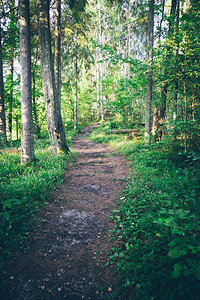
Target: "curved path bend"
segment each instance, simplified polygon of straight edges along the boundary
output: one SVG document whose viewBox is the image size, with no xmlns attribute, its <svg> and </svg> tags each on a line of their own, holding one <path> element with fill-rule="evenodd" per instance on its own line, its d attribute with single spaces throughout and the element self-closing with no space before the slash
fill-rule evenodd
<svg viewBox="0 0 200 300">
<path fill-rule="evenodd" d="M 8 268 L 7 279 L 7 284 L 4 290 L 2 299 L 28 299 L 69 299 L 99 299 L 103 296 L 109 300 L 111 292 L 115 289 L 116 281 L 114 277 L 112 268 L 103 268 L 107 260 L 107 255 L 112 247 L 112 243 L 109 239 L 109 233 L 113 226 L 109 216 L 112 210 L 116 208 L 116 203 L 125 187 L 129 173 L 129 169 L 124 158 L 106 145 L 92 142 L 87 138 L 92 127 L 88 126 L 82 133 L 77 136 L 73 143 L 73 149 L 78 152 L 78 159 L 67 166 L 62 185 L 51 194 L 49 203 L 42 213 L 43 223 L 36 230 L 35 234 L 36 238 L 25 254 L 18 254 Z"/>
</svg>

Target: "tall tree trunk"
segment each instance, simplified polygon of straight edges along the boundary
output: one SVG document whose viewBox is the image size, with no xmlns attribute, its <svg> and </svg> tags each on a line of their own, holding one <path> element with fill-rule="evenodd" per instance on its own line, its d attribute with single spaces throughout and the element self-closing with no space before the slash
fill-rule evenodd
<svg viewBox="0 0 200 300">
<path fill-rule="evenodd" d="M 35 70 L 33 70 L 32 75 L 32 106 L 33 110 L 34 124 L 34 131 L 36 134 L 39 139 L 40 137 L 40 128 L 38 122 L 38 118 L 36 106 L 36 85 Z"/>
<path fill-rule="evenodd" d="M 29 0 L 20 0 L 19 5 L 19 15 L 20 37 L 20 55 L 21 77 L 21 164 L 34 160 L 35 156 L 34 155 L 33 126 L 32 121 L 32 105 L 31 92 L 32 94 L 31 87 L 31 58 L 30 35 L 30 23 L 29 4 Z"/>
<path fill-rule="evenodd" d="M 98 63 L 99 59 L 99 50 L 97 47 L 96 54 L 96 83 L 97 99 L 97 119 L 99 122 L 100 118 L 100 98 L 99 83 L 99 61 Z M 96 35 L 97 45 L 99 42 L 98 31 L 97 24 L 96 26 Z"/>
<path fill-rule="evenodd" d="M 9 1 L 10 19 L 11 26 L 10 31 L 10 45 L 8 57 L 9 57 L 9 83 L 8 102 L 8 136 L 11 141 L 12 137 L 12 133 L 13 117 L 13 101 L 14 103 L 13 94 L 14 84 L 13 80 L 14 76 L 14 56 L 16 36 L 16 27 L 15 8 L 15 0 L 11 0 Z"/>
<path fill-rule="evenodd" d="M 4 90 L 3 73 L 3 63 L 2 50 L 1 33 L 1 23 L 2 19 L 0 19 L 0 138 L 4 141 L 6 142 L 7 139 L 6 134 L 6 121 L 5 114 L 4 97 Z M 0 15 L 2 11 L 2 0 L 0 0 Z M 1 15 L 0 17 L 2 17 Z"/>
<path fill-rule="evenodd" d="M 103 122 L 104 119 L 104 108 L 103 91 L 103 65 L 102 58 L 103 60 L 102 55 L 102 51 L 101 49 L 100 60 L 101 60 L 100 67 L 100 87 L 101 103 L 101 118 Z M 101 0 L 99 0 L 99 36 L 100 46 L 102 46 L 102 33 L 101 16 Z"/>
<path fill-rule="evenodd" d="M 18 115 L 16 115 L 16 135 L 17 141 L 19 138 L 19 126 Z"/>
<path fill-rule="evenodd" d="M 77 29 L 76 27 L 75 34 L 75 60 L 74 64 L 75 70 L 75 98 L 74 115 L 74 130 L 78 129 L 77 128 L 77 114 L 78 98 L 78 73 L 77 56 L 77 46 L 78 48 L 77 41 Z"/>
<path fill-rule="evenodd" d="M 34 129 L 34 133 L 36 133 L 37 137 L 40 138 L 40 127 L 39 127 L 37 111 L 36 104 L 36 71 L 38 60 L 38 46 L 37 44 L 36 54 L 35 58 L 34 65 L 32 68 L 32 107 L 33 111 Z"/>
<path fill-rule="evenodd" d="M 130 58 L 130 52 L 131 48 L 130 41 L 130 25 L 131 9 L 131 4 L 129 0 L 128 7 L 128 19 L 127 34 L 127 56 L 129 60 Z M 127 63 L 127 71 L 126 78 L 129 79 L 130 79 L 130 63 Z"/>
<path fill-rule="evenodd" d="M 61 151 L 67 154 L 69 150 L 66 140 L 64 127 L 61 115 L 61 111 L 59 99 L 57 97 L 57 93 L 56 88 L 53 62 L 51 46 L 50 24 L 49 17 L 49 0 L 38 0 L 39 14 L 39 32 L 40 50 L 41 70 L 43 85 L 44 94 L 46 110 L 48 129 L 50 140 L 51 150 L 51 154 L 57 154 Z"/>
<path fill-rule="evenodd" d="M 12 49 L 12 55 L 10 54 L 11 55 L 9 59 L 9 82 L 10 82 L 9 86 L 9 90 L 7 94 L 8 98 L 8 135 L 10 141 L 12 138 L 12 132 L 13 114 L 13 90 L 14 86 L 13 79 L 14 61 L 14 53 Z"/>
<path fill-rule="evenodd" d="M 61 0 L 56 0 L 56 7 L 55 26 L 55 66 L 54 65 L 55 73 L 55 81 L 57 92 L 57 97 L 59 100 L 60 102 L 61 94 Z"/>
<path fill-rule="evenodd" d="M 167 89 L 168 85 L 167 81 L 165 81 L 162 83 L 161 92 L 161 99 L 160 112 L 159 116 L 157 129 L 158 131 L 158 137 L 159 141 L 161 140 L 163 132 L 163 128 L 165 121 L 166 107 L 167 93 Z M 164 72 L 164 76 L 167 76 L 166 71 Z"/>
<path fill-rule="evenodd" d="M 154 140 L 156 141 L 156 137 L 157 139 L 156 134 L 157 130 L 158 118 L 158 110 L 156 107 L 154 110 L 153 120 L 152 127 L 152 135 L 154 136 Z"/>
<path fill-rule="evenodd" d="M 179 84 L 177 79 L 175 77 L 174 88 L 174 113 L 178 114 L 177 113 L 177 109 L 178 95 L 178 88 Z M 180 6 L 180 0 L 177 0 L 177 8 L 176 17 L 177 15 L 176 24 L 176 34 L 178 37 L 179 33 L 179 22 Z M 176 62 L 177 62 L 179 54 L 179 42 L 178 40 L 176 51 Z"/>
<path fill-rule="evenodd" d="M 185 126 L 184 139 L 184 143 L 185 151 L 187 151 L 187 135 L 186 131 L 187 115 L 187 97 L 186 90 L 186 86 L 185 82 L 183 82 L 183 86 L 184 92 L 183 90 L 184 94 L 184 105 L 185 103 L 184 112 L 184 116 Z"/>
<path fill-rule="evenodd" d="M 119 31 L 119 35 L 118 50 L 118 54 L 120 57 L 121 53 L 121 39 L 122 25 L 120 19 L 120 10 L 118 13 L 118 21 L 119 25 L 118 29 Z M 121 63 L 120 58 L 118 63 L 119 69 L 119 75 L 118 79 L 120 82 L 121 76 Z"/>
<path fill-rule="evenodd" d="M 148 144 L 149 144 L 150 140 L 151 124 L 151 109 L 152 95 L 153 75 L 152 67 L 153 63 L 153 46 L 154 38 L 153 40 L 154 24 L 154 0 L 150 0 L 149 7 L 149 31 L 148 48 L 148 52 L 149 68 L 147 86 L 146 106 L 145 119 L 145 143 Z"/>
</svg>

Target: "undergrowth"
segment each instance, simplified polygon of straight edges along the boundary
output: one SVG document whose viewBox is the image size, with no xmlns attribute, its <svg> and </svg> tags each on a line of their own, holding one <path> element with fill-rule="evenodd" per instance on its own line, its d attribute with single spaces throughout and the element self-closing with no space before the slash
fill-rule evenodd
<svg viewBox="0 0 200 300">
<path fill-rule="evenodd" d="M 134 173 L 129 179 L 127 186 L 120 200 L 118 209 L 114 211 L 111 216 L 115 223 L 115 227 L 113 231 L 113 247 L 107 264 L 115 264 L 116 272 L 121 284 L 114 297 L 120 296 L 124 299 L 191 299 L 198 300 L 200 293 L 200 244 L 199 240 L 200 226 L 200 181 L 199 154 L 192 151 L 183 152 L 179 145 L 166 141 L 146 146 L 141 142 L 135 141 L 127 141 L 122 137 L 116 136 L 109 139 L 108 125 L 103 125 L 103 134 L 100 127 L 90 136 L 93 141 L 108 142 L 126 156 L 129 160 Z"/>
<path fill-rule="evenodd" d="M 8 152 L 0 154 L 0 236 L 0 269 L 3 269 L 5 262 L 12 254 L 13 249 L 16 247 L 24 248 L 25 240 L 30 237 L 31 227 L 35 219 L 36 214 L 39 208 L 46 203 L 49 192 L 61 183 L 64 170 L 67 161 L 73 158 L 75 154 L 71 154 L 70 156 L 62 155 L 56 156 L 50 155 L 49 148 L 49 139 L 41 139 L 39 140 L 35 140 L 35 153 L 36 159 L 34 162 L 22 165 L 20 163 L 20 153 L 10 153 Z M 72 134 L 67 136 L 68 144 L 75 135 L 72 131 Z"/>
</svg>

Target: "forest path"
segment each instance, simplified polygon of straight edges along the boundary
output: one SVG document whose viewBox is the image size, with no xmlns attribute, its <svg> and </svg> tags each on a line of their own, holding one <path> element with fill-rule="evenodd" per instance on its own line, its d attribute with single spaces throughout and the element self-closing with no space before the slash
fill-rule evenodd
<svg viewBox="0 0 200 300">
<path fill-rule="evenodd" d="M 107 254 L 113 245 L 109 239 L 109 232 L 113 225 L 109 217 L 110 212 L 116 207 L 116 203 L 125 187 L 129 173 L 129 169 L 124 158 L 116 153 L 108 146 L 91 142 L 87 137 L 93 127 L 88 126 L 83 133 L 78 135 L 73 142 L 73 149 L 79 153 L 77 160 L 67 166 L 62 186 L 52 193 L 49 203 L 40 216 L 46 221 L 37 228 L 35 234 L 36 238 L 25 254 L 18 254 L 8 268 L 7 282 L 2 299 L 29 299 L 74 299 L 99 299 L 103 296 L 109 298 L 109 293 L 114 289 L 116 284 L 111 267 L 105 272 L 104 266 L 107 260 Z M 101 290 L 102 286 L 106 286 L 105 291 Z"/>
</svg>

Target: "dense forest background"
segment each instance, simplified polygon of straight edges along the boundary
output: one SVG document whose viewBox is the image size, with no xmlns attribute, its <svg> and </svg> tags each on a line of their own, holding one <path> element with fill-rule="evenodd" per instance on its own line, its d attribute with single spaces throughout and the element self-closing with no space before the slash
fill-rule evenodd
<svg viewBox="0 0 200 300">
<path fill-rule="evenodd" d="M 200 264 L 199 225 L 199 208 L 200 114 L 200 4 L 198 0 L 139 0 L 135 1 L 111 0 L 61 0 L 31 1 L 0 0 L 0 194 L 1 198 L 0 213 L 1 220 L 0 231 L 2 256 L 0 258 L 0 269 L 4 269 L 6 259 L 12 255 L 12 245 L 23 245 L 31 234 L 31 225 L 41 204 L 45 204 L 49 191 L 61 182 L 66 162 L 74 158 L 75 154 L 70 154 L 71 141 L 84 126 L 98 122 L 99 126 L 91 135 L 91 139 L 96 142 L 110 144 L 128 158 L 134 171 L 120 204 L 120 209 L 113 212 L 112 217 L 116 225 L 114 230 L 115 242 L 107 266 L 114 264 L 122 283 L 117 293 L 129 299 L 199 299 Z"/>
<path fill-rule="evenodd" d="M 50 23 L 52 52 L 53 60 L 57 65 L 57 56 L 56 43 L 58 30 L 57 19 L 60 23 L 59 32 L 61 42 L 59 68 L 62 83 L 58 93 L 60 100 L 64 125 L 69 130 L 85 123 L 108 119 L 116 127 L 116 122 L 122 123 L 126 127 L 142 126 L 145 122 L 146 136 L 150 134 L 153 140 L 160 140 L 164 135 L 184 143 L 185 150 L 192 148 L 199 149 L 199 12 L 199 6 L 198 1 L 178 1 L 116 1 L 88 1 L 86 5 L 85 1 L 62 1 L 60 15 L 56 17 L 57 10 L 56 1 L 50 4 Z M 4 106 L 8 140 L 19 139 L 21 132 L 20 91 L 20 76 L 19 59 L 20 51 L 18 13 L 18 7 L 14 1 L 1 1 L 1 60 L 2 65 L 1 74 L 4 82 L 1 86 L 1 136 L 5 135 Z M 47 129 L 47 125 L 40 69 L 40 57 L 38 31 L 38 16 L 37 5 L 36 1 L 30 1 L 31 59 L 33 133 L 38 136 Z"/>
</svg>

